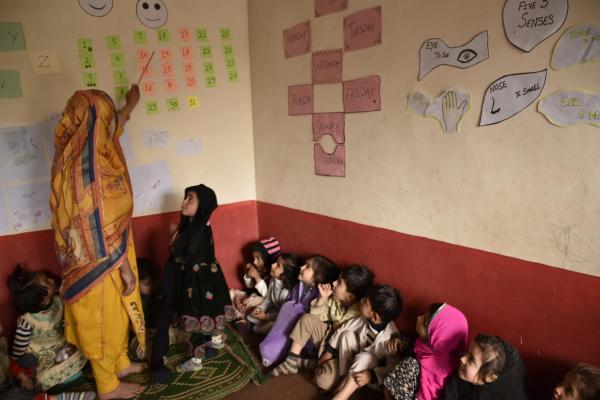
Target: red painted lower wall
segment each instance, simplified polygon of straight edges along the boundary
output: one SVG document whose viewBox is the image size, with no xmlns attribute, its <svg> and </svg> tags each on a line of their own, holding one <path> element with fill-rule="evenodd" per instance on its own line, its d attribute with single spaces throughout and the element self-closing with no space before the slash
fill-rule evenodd
<svg viewBox="0 0 600 400">
<path fill-rule="evenodd" d="M 585 275 L 482 251 L 341 220 L 275 205 L 259 202 L 257 207 L 260 237 L 272 235 L 281 240 L 283 250 L 303 254 L 322 253 L 342 265 L 352 263 L 364 263 L 376 271 L 376 281 L 393 285 L 403 293 L 405 307 L 398 326 L 402 330 L 413 329 L 416 317 L 429 304 L 435 302 L 447 302 L 461 309 L 469 320 L 471 336 L 482 331 L 499 335 L 517 347 L 526 363 L 528 384 L 532 398 L 549 399 L 552 386 L 559 382 L 566 369 L 577 362 L 586 362 L 600 365 L 600 278 Z"/>
<path fill-rule="evenodd" d="M 223 268 L 228 284 L 232 287 L 240 287 L 238 274 L 240 265 L 244 263 L 243 249 L 250 243 L 257 240 L 258 234 L 256 201 L 246 201 L 220 206 L 211 217 L 217 256 Z M 35 270 L 45 269 L 60 274 L 60 269 L 53 248 L 52 231 L 47 230 L 0 237 L 0 322 L 7 332 L 11 332 L 14 326 L 16 316 L 10 304 L 8 291 L 5 284 L 6 279 L 17 263 L 24 263 L 28 269 Z M 133 232 L 137 256 L 146 257 L 155 262 L 157 267 L 162 269 L 168 255 L 168 244 L 170 240 L 169 226 L 179 222 L 179 212 L 133 218 Z"/>
<path fill-rule="evenodd" d="M 445 301 L 459 307 L 469 318 L 471 334 L 486 332 L 497 334 L 514 344 L 520 351 L 526 363 L 528 383 L 533 398 L 548 399 L 551 389 L 567 368 L 579 361 L 600 364 L 600 278 L 589 276 L 495 254 L 328 217 L 261 202 L 247 201 L 219 207 L 212 218 L 217 254 L 230 286 L 239 287 L 238 268 L 244 261 L 242 250 L 256 238 L 272 235 L 280 239 L 284 250 L 302 254 L 321 253 L 341 264 L 366 263 L 376 272 L 378 281 L 394 285 L 404 294 L 405 308 L 399 323 L 400 330 L 412 330 L 416 316 L 431 302 Z M 4 281 L 16 263 L 22 262 L 32 269 L 48 268 L 58 273 L 58 265 L 53 251 L 51 230 L 0 237 L 0 280 Z M 138 255 L 148 257 L 161 267 L 168 254 L 169 224 L 178 222 L 178 212 L 133 218 L 134 238 Z M 9 304 L 8 292 L 3 285 L 0 294 L 0 322 L 9 332 L 14 325 L 15 316 Z"/>
</svg>

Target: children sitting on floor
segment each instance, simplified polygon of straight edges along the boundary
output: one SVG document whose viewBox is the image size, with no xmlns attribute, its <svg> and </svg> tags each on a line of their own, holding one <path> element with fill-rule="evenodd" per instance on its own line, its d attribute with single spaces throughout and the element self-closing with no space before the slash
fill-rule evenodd
<svg viewBox="0 0 600 400">
<path fill-rule="evenodd" d="M 11 354 L 11 375 L 20 383 L 20 387 L 28 389 L 38 388 L 44 392 L 57 385 L 70 382 L 81 376 L 81 370 L 87 361 L 81 352 L 74 347 L 67 344 L 63 331 L 63 304 L 61 299 L 57 294 L 57 286 L 55 280 L 41 272 L 31 273 L 24 271 L 21 266 L 17 266 L 7 281 L 13 304 L 21 315 L 19 316 Z"/>
<path fill-rule="evenodd" d="M 448 304 L 435 303 L 430 305 L 425 313 L 417 318 L 416 331 L 419 336 L 414 346 L 415 357 L 405 357 L 399 362 L 384 380 L 384 385 L 388 392 L 387 397 L 392 396 L 395 400 L 416 398 L 427 400 L 440 399 L 443 395 L 445 385 L 449 377 L 458 367 L 458 359 L 466 350 L 468 335 L 468 326 L 466 318 L 461 311 Z M 400 339 L 392 339 L 396 342 Z"/>
<path fill-rule="evenodd" d="M 458 373 L 453 375 L 448 382 L 445 389 L 445 400 L 472 400 L 495 399 L 527 400 L 524 386 L 524 368 L 518 352 L 509 344 L 496 336 L 484 334 L 479 334 L 470 342 L 467 353 L 461 358 Z"/>
<path fill-rule="evenodd" d="M 275 323 L 267 336 L 261 343 L 259 347 L 263 365 L 268 366 L 281 360 L 287 353 L 291 344 L 289 335 L 298 320 L 304 313 L 308 312 L 311 301 L 318 296 L 317 284 L 333 283 L 338 277 L 339 271 L 332 261 L 325 257 L 319 255 L 310 258 L 301 268 L 299 276 L 299 282 L 291 291 L 286 301 L 281 307 Z"/>
<path fill-rule="evenodd" d="M 294 254 L 283 254 L 278 257 L 276 262 L 271 265 L 271 277 L 266 295 L 261 303 L 252 310 L 251 314 L 247 316 L 247 322 L 251 323 L 251 328 L 253 332 L 261 335 L 266 335 L 272 328 L 282 305 L 288 297 L 291 289 L 297 285 L 300 268 L 304 263 L 302 258 Z"/>
<path fill-rule="evenodd" d="M 326 349 L 314 371 L 315 382 L 319 388 L 326 391 L 334 389 L 341 380 L 334 399 L 348 399 L 357 388 L 375 380 L 377 374 L 381 375 L 380 365 L 388 363 L 385 343 L 394 335 L 399 333 L 393 321 L 400 315 L 402 308 L 402 298 L 399 292 L 389 285 L 373 285 L 361 302 L 361 316 L 347 321 L 340 326 L 327 342 Z"/>
<path fill-rule="evenodd" d="M 276 262 L 281 252 L 281 248 L 278 240 L 273 237 L 269 237 L 253 244 L 252 249 L 252 263 L 246 263 L 245 272 L 243 278 L 247 290 L 243 291 L 234 289 L 230 289 L 230 294 L 232 302 L 236 315 L 236 319 L 244 319 L 254 307 L 261 303 L 264 298 L 267 294 L 270 274 L 270 266 Z"/>
<path fill-rule="evenodd" d="M 309 341 L 316 349 L 320 349 L 319 353 L 323 353 L 328 337 L 344 322 L 360 315 L 360 302 L 373 282 L 374 274 L 368 267 L 360 265 L 353 265 L 341 271 L 338 279 L 332 284 L 318 284 L 320 297 L 312 301 L 309 313 L 302 316 L 292 331 L 290 337 L 293 342 L 288 357 L 280 364 L 271 371 L 275 377 L 282 374 L 297 373 L 300 366 L 304 364 L 310 367 L 314 363 L 304 362 L 300 359 L 301 352 Z"/>
<path fill-rule="evenodd" d="M 567 373 L 560 384 L 555 387 L 553 395 L 553 400 L 596 400 L 600 399 L 600 368 L 596 366 L 588 364 L 580 363 Z"/>
</svg>

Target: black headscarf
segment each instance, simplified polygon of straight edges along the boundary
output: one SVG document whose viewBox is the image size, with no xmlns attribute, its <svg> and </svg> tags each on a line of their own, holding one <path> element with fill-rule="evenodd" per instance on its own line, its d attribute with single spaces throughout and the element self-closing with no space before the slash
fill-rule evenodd
<svg viewBox="0 0 600 400">
<path fill-rule="evenodd" d="M 191 191 L 195 193 L 198 197 L 199 205 L 195 215 L 191 218 L 182 215 L 178 229 L 179 234 L 172 246 L 174 257 L 183 257 L 187 264 L 197 264 L 203 262 L 210 263 L 215 260 L 212 230 L 208 223 L 211 215 L 218 205 L 215 192 L 210 188 L 202 184 L 185 188 L 185 197 Z"/>
<path fill-rule="evenodd" d="M 490 383 L 482 385 L 474 385 L 459 378 L 456 373 L 452 377 L 449 381 L 446 387 L 445 400 L 498 400 L 502 399 L 519 400 L 527 400 L 527 396 L 524 387 L 524 367 L 521 359 L 516 349 L 506 342 L 504 342 L 504 346 L 506 358 L 505 364 L 502 372 L 496 380 Z"/>
</svg>

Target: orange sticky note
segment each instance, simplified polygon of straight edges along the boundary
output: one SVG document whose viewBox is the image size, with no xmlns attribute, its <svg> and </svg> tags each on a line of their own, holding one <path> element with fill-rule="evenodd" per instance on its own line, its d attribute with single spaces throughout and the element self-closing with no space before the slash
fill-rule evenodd
<svg viewBox="0 0 600 400">
<path fill-rule="evenodd" d="M 142 81 L 141 86 L 142 84 L 142 91 L 145 96 L 151 97 L 155 95 L 156 89 L 156 83 L 153 81 Z"/>
<path fill-rule="evenodd" d="M 184 76 L 185 85 L 187 89 L 196 89 L 198 84 L 196 76 L 186 76 L 185 78 Z"/>
<path fill-rule="evenodd" d="M 193 59 L 192 47 L 190 46 L 180 47 L 180 54 L 183 59 Z"/>
<path fill-rule="evenodd" d="M 183 70 L 184 75 L 188 75 L 195 74 L 195 66 L 193 62 L 187 62 L 182 64 Z"/>
<path fill-rule="evenodd" d="M 136 49 L 136 59 L 138 64 L 145 65 L 145 64 L 150 56 L 151 53 L 150 50 L 143 48 L 139 48 L 141 49 Z"/>
<path fill-rule="evenodd" d="M 178 29 L 178 36 L 181 41 L 189 41 L 191 38 L 191 33 L 188 27 L 183 27 Z"/>
<path fill-rule="evenodd" d="M 173 54 L 171 49 L 167 48 L 162 48 L 158 50 L 159 58 L 161 62 L 165 61 L 169 61 L 169 62 L 173 60 Z"/>
<path fill-rule="evenodd" d="M 166 91 L 171 93 L 177 91 L 177 83 L 175 79 L 168 79 L 164 80 L 164 87 Z"/>
<path fill-rule="evenodd" d="M 172 63 L 167 63 L 162 63 L 161 66 L 161 73 L 165 76 L 173 76 L 174 74 L 174 67 Z"/>
</svg>

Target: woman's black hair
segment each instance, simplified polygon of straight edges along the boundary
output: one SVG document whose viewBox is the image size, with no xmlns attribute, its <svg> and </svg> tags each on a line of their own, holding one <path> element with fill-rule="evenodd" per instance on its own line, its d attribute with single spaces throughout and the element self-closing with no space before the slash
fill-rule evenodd
<svg viewBox="0 0 600 400">
<path fill-rule="evenodd" d="M 13 272 L 7 277 L 7 285 L 11 294 L 13 304 L 20 314 L 31 313 L 36 313 L 41 311 L 45 308 L 43 303 L 48 294 L 47 288 L 35 282 L 34 278 L 35 274 L 25 271 L 20 264 L 15 267 Z"/>
<path fill-rule="evenodd" d="M 282 262 L 283 272 L 280 278 L 283 283 L 284 288 L 290 290 L 297 284 L 299 280 L 298 278 L 300 270 L 300 267 L 304 264 L 304 260 L 298 255 L 289 253 L 284 254 L 280 255 Z"/>
</svg>

